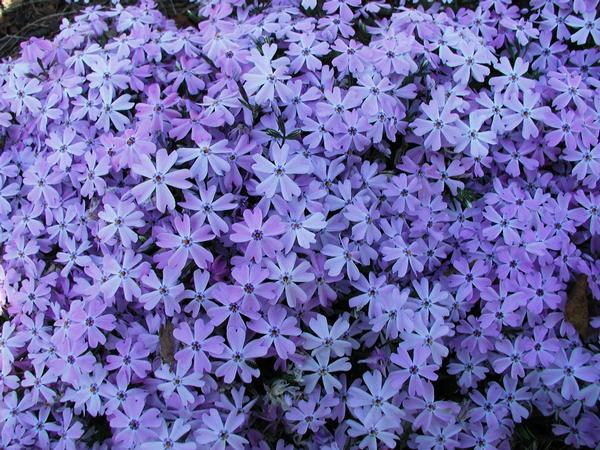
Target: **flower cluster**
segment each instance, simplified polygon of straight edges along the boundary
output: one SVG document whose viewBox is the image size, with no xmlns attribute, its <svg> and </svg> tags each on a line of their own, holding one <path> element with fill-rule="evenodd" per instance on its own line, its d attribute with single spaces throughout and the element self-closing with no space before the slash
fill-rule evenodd
<svg viewBox="0 0 600 450">
<path fill-rule="evenodd" d="M 19 56 L 0 62 L 0 218 L 2 321 L 0 339 L 0 435 L 2 448 L 225 449 L 382 449 L 405 445 L 414 449 L 509 448 L 517 427 L 534 415 L 543 417 L 571 448 L 599 446 L 600 352 L 597 307 L 600 291 L 600 21 L 598 0 L 532 0 L 525 10 L 505 0 L 485 0 L 474 10 L 433 3 L 425 7 L 396 2 L 349 0 L 214 0 L 199 7 L 197 24 L 183 28 L 161 15 L 151 0 L 134 6 L 89 7 L 71 21 L 64 20 L 57 37 L 24 42 Z"/>
</svg>

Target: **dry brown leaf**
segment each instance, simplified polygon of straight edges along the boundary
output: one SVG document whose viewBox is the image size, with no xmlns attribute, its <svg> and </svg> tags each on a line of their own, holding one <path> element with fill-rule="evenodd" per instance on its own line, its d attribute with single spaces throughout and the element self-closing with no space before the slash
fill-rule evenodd
<svg viewBox="0 0 600 450">
<path fill-rule="evenodd" d="M 175 340 L 173 334 L 174 327 L 172 322 L 168 321 L 160 327 L 159 332 L 159 348 L 161 357 L 164 362 L 172 366 L 175 362 L 174 354 L 175 356 Z"/>
<path fill-rule="evenodd" d="M 565 319 L 572 324 L 578 333 L 582 341 L 586 339 L 589 325 L 588 292 L 588 283 L 586 274 L 580 274 L 577 278 L 569 290 L 565 309 Z"/>
</svg>

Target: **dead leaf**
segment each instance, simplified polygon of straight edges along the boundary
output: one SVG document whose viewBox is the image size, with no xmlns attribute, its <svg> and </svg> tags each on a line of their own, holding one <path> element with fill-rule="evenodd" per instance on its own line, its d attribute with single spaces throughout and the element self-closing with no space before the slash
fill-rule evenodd
<svg viewBox="0 0 600 450">
<path fill-rule="evenodd" d="M 581 273 L 577 278 L 569 290 L 565 309 L 565 319 L 572 324 L 578 333 L 582 341 L 586 339 L 588 330 L 589 322 L 588 295 L 588 286 L 587 275 Z"/>
<path fill-rule="evenodd" d="M 159 348 L 161 357 L 164 362 L 172 366 L 175 362 L 174 354 L 175 356 L 175 340 L 173 334 L 174 327 L 172 322 L 168 321 L 160 327 L 159 332 Z"/>
</svg>

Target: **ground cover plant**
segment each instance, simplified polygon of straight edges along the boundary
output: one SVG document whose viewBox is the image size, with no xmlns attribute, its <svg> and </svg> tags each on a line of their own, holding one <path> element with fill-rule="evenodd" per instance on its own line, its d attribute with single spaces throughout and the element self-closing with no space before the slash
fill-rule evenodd
<svg viewBox="0 0 600 450">
<path fill-rule="evenodd" d="M 0 436 L 3 448 L 102 449 L 383 449 L 526 448 L 531 425 L 541 423 L 567 448 L 600 446 L 599 278 L 600 274 L 600 19 L 598 1 L 484 1 L 467 8 L 439 2 L 424 4 L 351 0 L 290 0 L 254 2 L 222 0 L 191 7 L 187 26 L 164 16 L 152 1 L 108 7 L 90 6 L 61 25 L 58 35 L 24 41 L 18 53 L 0 62 L 0 272 L 2 308 L 0 338 Z"/>
</svg>

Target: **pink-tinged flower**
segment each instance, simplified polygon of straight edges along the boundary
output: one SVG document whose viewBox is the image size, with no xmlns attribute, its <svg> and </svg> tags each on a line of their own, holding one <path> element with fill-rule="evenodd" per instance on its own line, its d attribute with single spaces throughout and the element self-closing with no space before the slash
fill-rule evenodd
<svg viewBox="0 0 600 450">
<path fill-rule="evenodd" d="M 193 364 L 194 371 L 199 373 L 206 372 L 211 372 L 211 362 L 207 354 L 214 356 L 222 354 L 224 346 L 224 340 L 222 336 L 217 336 L 213 335 L 214 327 L 210 324 L 204 322 L 201 318 L 194 321 L 194 329 L 193 334 L 188 322 L 182 322 L 173 332 L 173 336 L 179 341 L 186 345 L 175 354 L 175 359 L 182 364 Z"/>
<path fill-rule="evenodd" d="M 156 151 L 156 145 L 152 141 L 152 137 L 150 133 L 150 126 L 143 122 L 137 125 L 134 129 L 130 128 L 125 130 L 122 135 L 114 138 L 114 143 L 115 149 L 118 153 L 116 157 L 118 161 L 118 167 L 123 168 L 130 167 L 139 160 L 139 155 L 143 154 L 148 155 L 153 155 Z"/>
<path fill-rule="evenodd" d="M 236 223 L 232 225 L 232 233 L 229 238 L 234 242 L 239 243 L 247 243 L 245 254 L 246 258 L 253 259 L 256 263 L 260 262 L 264 254 L 270 257 L 274 257 L 276 252 L 281 250 L 284 247 L 276 237 L 284 233 L 285 227 L 278 215 L 271 215 L 263 224 L 263 213 L 258 207 L 251 211 L 248 209 L 243 212 L 244 223 Z"/>
<path fill-rule="evenodd" d="M 131 192 L 139 204 L 144 203 L 155 191 L 156 199 L 156 206 L 159 211 L 164 213 L 166 209 L 173 210 L 175 207 L 175 200 L 169 188 L 171 186 L 177 189 L 189 189 L 192 185 L 187 179 L 191 175 L 188 169 L 171 170 L 177 160 L 177 153 L 173 152 L 169 155 L 165 149 L 159 149 L 156 154 L 156 166 L 147 155 L 140 155 L 140 163 L 134 164 L 132 168 L 135 173 L 149 179 L 132 188 Z"/>
<path fill-rule="evenodd" d="M 254 378 L 260 376 L 260 369 L 251 367 L 248 363 L 249 361 L 265 355 L 267 351 L 267 347 L 259 340 L 255 340 L 246 342 L 246 329 L 232 326 L 227 326 L 227 345 L 225 345 L 221 354 L 216 357 L 225 361 L 214 371 L 216 376 L 222 378 L 225 383 L 231 384 L 238 375 L 243 382 L 248 383 Z"/>
<path fill-rule="evenodd" d="M 191 218 L 186 215 L 172 219 L 177 233 L 164 232 L 157 235 L 157 245 L 161 248 L 170 249 L 160 255 L 160 260 L 164 265 L 174 269 L 181 270 L 187 263 L 190 255 L 198 268 L 206 269 L 208 264 L 213 263 L 213 256 L 211 252 L 203 247 L 200 243 L 212 240 L 215 236 L 212 234 L 208 225 L 200 225 L 201 218 L 195 215 Z"/>
<path fill-rule="evenodd" d="M 156 428 L 160 425 L 159 410 L 155 408 L 145 408 L 145 400 L 137 398 L 130 397 L 123 403 L 123 411 L 119 410 L 115 411 L 110 419 L 110 424 L 117 432 L 112 436 L 115 443 L 126 448 L 134 447 L 149 440 L 153 435 L 152 429 Z"/>
<path fill-rule="evenodd" d="M 156 386 L 163 394 L 165 401 L 168 401 L 175 394 L 179 399 L 181 404 L 184 408 L 195 401 L 194 395 L 195 391 L 193 387 L 200 388 L 205 384 L 200 375 L 194 369 L 189 373 L 192 361 L 178 361 L 176 365 L 176 369 L 174 373 L 169 366 L 165 364 L 155 371 L 155 376 L 160 380 L 165 380 Z"/>
<path fill-rule="evenodd" d="M 294 354 L 296 350 L 296 344 L 286 336 L 299 336 L 302 331 L 296 326 L 297 322 L 294 317 L 287 317 L 286 309 L 278 305 L 269 308 L 267 313 L 267 317 L 251 321 L 247 327 L 263 336 L 259 340 L 268 349 L 274 346 L 277 354 L 281 359 L 288 359 L 289 356 Z"/>
<path fill-rule="evenodd" d="M 202 414 L 202 422 L 204 426 L 195 433 L 195 437 L 198 443 L 205 445 L 207 449 L 214 450 L 224 450 L 227 448 L 231 448 L 235 450 L 243 450 L 249 442 L 245 439 L 234 432 L 244 424 L 244 415 L 238 415 L 236 411 L 229 412 L 224 424 L 221 417 L 216 409 L 211 408 L 208 413 Z"/>
</svg>

